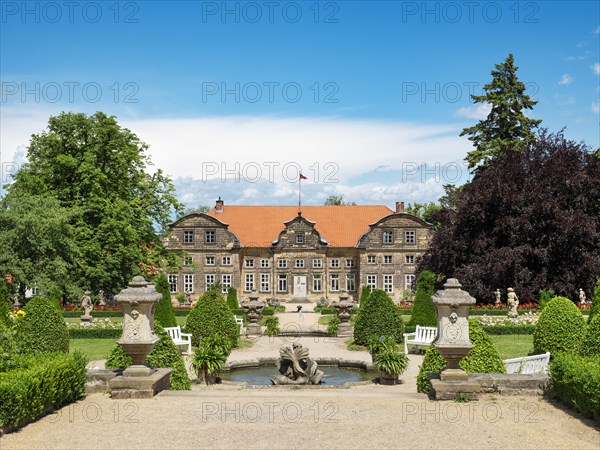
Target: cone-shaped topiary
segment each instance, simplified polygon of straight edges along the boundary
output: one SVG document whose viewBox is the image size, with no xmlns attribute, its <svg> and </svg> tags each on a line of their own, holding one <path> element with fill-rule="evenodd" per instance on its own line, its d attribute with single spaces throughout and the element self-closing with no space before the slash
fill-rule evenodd
<svg viewBox="0 0 600 450">
<path fill-rule="evenodd" d="M 404 324 L 400 312 L 387 293 L 380 289 L 375 289 L 370 295 L 368 300 L 361 307 L 354 326 L 354 343 L 358 345 L 367 345 L 370 338 L 389 337 L 394 337 L 398 342 L 402 339 L 402 335 L 404 331 Z"/>
<path fill-rule="evenodd" d="M 17 322 L 14 328 L 15 332 L 15 341 L 19 347 L 20 353 L 41 353 L 58 352 L 69 353 L 69 335 L 65 321 L 61 313 L 51 301 L 46 298 L 40 297 L 35 297 L 29 301 L 24 308 L 25 316 Z"/>
<path fill-rule="evenodd" d="M 580 354 L 584 356 L 596 356 L 600 357 L 600 315 L 597 315 L 588 322 L 585 337 L 581 344 L 580 350 Z"/>
<path fill-rule="evenodd" d="M 594 316 L 599 315 L 600 315 L 600 277 L 599 277 L 596 282 L 592 299 L 592 310 L 591 308 L 590 314 L 588 318 L 588 323 L 591 321 Z"/>
<path fill-rule="evenodd" d="M 192 345 L 198 346 L 199 336 L 207 337 L 214 335 L 221 335 L 229 338 L 232 344 L 232 347 L 236 347 L 239 339 L 239 327 L 235 320 L 234 314 L 227 305 L 219 290 L 215 289 L 209 289 L 200 298 L 196 305 L 190 312 L 188 316 L 184 332 L 192 334 Z"/>
<path fill-rule="evenodd" d="M 409 325 L 433 326 L 437 326 L 437 317 L 434 305 L 433 304 L 431 298 L 434 294 L 435 287 L 436 275 L 432 272 L 425 270 L 420 273 L 417 279 L 415 300 Z"/>
<path fill-rule="evenodd" d="M 371 292 L 371 288 L 367 285 L 363 285 L 361 289 L 361 291 L 359 303 L 359 307 L 361 308 L 366 305 L 370 296 Z"/>
<path fill-rule="evenodd" d="M 234 287 L 229 287 L 227 293 L 227 303 L 230 309 L 239 309 L 239 306 L 237 296 L 237 291 Z"/>
<path fill-rule="evenodd" d="M 539 319 L 534 328 L 533 341 L 534 353 L 539 354 L 548 352 L 552 355 L 559 352 L 578 352 L 581 343 L 585 334 L 585 320 L 579 308 L 570 300 L 564 297 L 555 297 L 548 304 L 541 313 Z"/>
<path fill-rule="evenodd" d="M 170 287 L 166 275 L 161 273 L 156 280 L 156 291 L 162 294 L 162 299 L 156 304 L 154 320 L 163 327 L 176 327 L 177 323 L 174 310 L 171 302 Z"/>
<path fill-rule="evenodd" d="M 490 338 L 480 326 L 474 321 L 469 321 L 469 337 L 471 342 L 474 346 L 460 363 L 460 367 L 468 373 L 505 373 L 505 366 L 498 352 Z M 427 373 L 439 373 L 446 367 L 446 361 L 439 353 L 432 343 L 427 350 L 417 378 L 417 388 L 418 392 L 425 393 L 429 392 L 430 387 Z"/>
<path fill-rule="evenodd" d="M 155 324 L 154 332 L 160 339 L 155 345 L 152 351 L 148 356 L 146 361 L 148 365 L 154 368 L 172 368 L 173 372 L 170 375 L 170 390 L 191 390 L 191 383 L 186 370 L 183 359 L 179 351 L 178 347 L 174 344 L 169 336 L 159 324 Z M 105 364 L 106 368 L 128 368 L 132 363 L 131 357 L 127 356 L 120 345 L 116 344 Z"/>
</svg>

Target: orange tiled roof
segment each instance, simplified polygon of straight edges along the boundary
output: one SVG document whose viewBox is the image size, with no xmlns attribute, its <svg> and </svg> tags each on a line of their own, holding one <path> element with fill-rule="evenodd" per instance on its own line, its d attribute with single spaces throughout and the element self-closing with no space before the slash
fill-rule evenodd
<svg viewBox="0 0 600 450">
<path fill-rule="evenodd" d="M 363 233 L 369 230 L 369 225 L 394 212 L 386 206 L 378 205 L 369 206 L 363 205 L 356 206 L 301 206 L 302 217 L 315 223 L 315 228 L 330 246 L 341 247 L 354 247 Z M 225 206 L 222 212 L 216 212 L 214 208 L 210 210 L 208 214 L 229 225 L 229 230 L 236 234 L 243 246 L 270 246 L 284 228 L 284 223 L 293 219 L 298 215 L 298 206 Z"/>
</svg>

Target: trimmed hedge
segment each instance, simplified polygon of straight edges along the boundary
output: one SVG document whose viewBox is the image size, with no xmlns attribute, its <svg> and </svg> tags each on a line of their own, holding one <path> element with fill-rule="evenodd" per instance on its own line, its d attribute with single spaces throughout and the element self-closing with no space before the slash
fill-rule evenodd
<svg viewBox="0 0 600 450">
<path fill-rule="evenodd" d="M 26 421 L 35 419 L 43 414 L 50 408 L 58 408 L 85 396 L 85 385 L 87 378 L 86 364 L 87 360 L 82 354 L 76 352 L 69 355 L 60 353 L 22 356 L 18 358 L 19 368 L 0 374 L 0 427 L 8 429 L 22 425 Z"/>
<path fill-rule="evenodd" d="M 493 343 L 482 328 L 474 321 L 469 321 L 469 336 L 470 340 L 474 346 L 460 363 L 460 367 L 468 373 L 506 373 L 505 366 L 498 352 Z M 427 375 L 430 373 L 439 373 L 445 368 L 446 362 L 432 343 L 427 350 L 417 378 L 417 391 L 423 393 L 428 393 L 430 389 L 430 385 Z"/>
<path fill-rule="evenodd" d="M 155 345 L 152 351 L 148 356 L 146 361 L 149 366 L 156 368 L 172 368 L 173 370 L 170 375 L 170 384 L 169 388 L 172 390 L 191 390 L 191 383 L 186 370 L 183 359 L 179 351 L 178 347 L 174 344 L 169 336 L 159 324 L 155 324 L 154 332 L 160 339 Z M 124 351 L 121 345 L 116 344 L 105 364 L 105 368 L 127 368 L 132 364 L 132 360 Z"/>
<path fill-rule="evenodd" d="M 8 315 L 11 309 L 12 309 L 11 306 L 8 301 L 6 301 L 0 294 L 0 325 L 5 325 L 3 326 L 9 327 L 12 325 L 11 320 Z"/>
<path fill-rule="evenodd" d="M 68 331 L 70 339 L 117 339 L 121 337 L 123 333 L 123 329 L 103 329 L 69 328 Z"/>
<path fill-rule="evenodd" d="M 15 334 L 15 340 L 21 353 L 47 353 L 58 352 L 69 353 L 69 335 L 66 324 L 60 312 L 50 300 L 42 297 L 35 297 L 28 302 L 24 309 L 26 315 L 16 323 L 14 328 Z"/>
<path fill-rule="evenodd" d="M 585 320 L 581 312 L 573 302 L 567 298 L 563 297 L 554 297 L 547 305 L 542 312 L 534 330 L 533 339 L 534 353 L 539 354 L 549 352 L 554 355 L 560 352 L 578 352 L 585 333 Z"/>
<path fill-rule="evenodd" d="M 201 296 L 197 303 L 188 316 L 184 332 L 192 334 L 192 345 L 198 346 L 199 336 L 207 337 L 213 335 L 220 335 L 229 338 L 232 344 L 232 347 L 236 347 L 239 339 L 239 327 L 235 321 L 234 314 L 227 305 L 224 299 L 219 291 L 215 289 L 210 289 Z"/>
<path fill-rule="evenodd" d="M 416 285 L 416 293 L 411 318 L 409 322 L 410 325 L 433 326 L 437 326 L 437 318 L 436 311 L 431 299 L 434 294 L 435 288 L 436 275 L 430 271 L 424 270 L 419 274 Z"/>
<path fill-rule="evenodd" d="M 375 289 L 370 295 L 368 300 L 361 307 L 354 324 L 354 343 L 358 345 L 367 345 L 370 338 L 389 337 L 393 337 L 400 343 L 404 329 L 404 323 L 400 313 L 395 305 L 387 293 L 380 289 Z"/>
<path fill-rule="evenodd" d="M 590 311 L 590 315 L 588 319 L 590 322 L 592 318 L 597 315 L 600 315 L 600 277 L 599 277 L 596 282 L 593 295 L 592 298 L 592 307 Z"/>
<path fill-rule="evenodd" d="M 123 317 L 124 313 L 121 309 L 116 311 L 112 310 L 95 310 L 90 314 L 95 318 L 104 318 Z M 63 310 L 62 311 L 63 318 L 79 318 L 83 314 L 81 311 Z M 177 309 L 173 308 L 175 316 L 186 316 L 190 313 L 190 309 Z"/>
<path fill-rule="evenodd" d="M 580 354 L 584 356 L 593 356 L 600 357 L 600 316 L 594 316 L 592 320 L 588 323 L 585 337 L 581 344 L 580 350 Z"/>
<path fill-rule="evenodd" d="M 585 416 L 594 419 L 600 425 L 600 357 L 589 357 L 568 353 L 561 353 L 554 356 L 550 364 L 551 386 L 551 394 L 556 397 Z"/>
<path fill-rule="evenodd" d="M 158 293 L 162 294 L 162 298 L 158 302 L 155 307 L 155 313 L 154 317 L 155 321 L 163 327 L 176 327 L 177 323 L 173 307 L 171 301 L 170 287 L 166 275 L 161 273 L 158 277 L 155 288 Z"/>
<path fill-rule="evenodd" d="M 535 328 L 533 325 L 521 325 L 519 326 L 480 326 L 488 335 L 533 335 Z"/>
</svg>

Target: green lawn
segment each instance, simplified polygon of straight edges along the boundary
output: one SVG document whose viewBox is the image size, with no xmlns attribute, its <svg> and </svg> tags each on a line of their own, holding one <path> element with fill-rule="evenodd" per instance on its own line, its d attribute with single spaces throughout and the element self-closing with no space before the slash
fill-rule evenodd
<svg viewBox="0 0 600 450">
<path fill-rule="evenodd" d="M 502 359 L 506 359 L 527 356 L 533 351 L 533 335 L 488 335 L 494 343 L 499 352 Z"/>
<path fill-rule="evenodd" d="M 73 352 L 79 350 L 88 357 L 90 361 L 93 360 L 107 359 L 117 340 L 109 339 L 70 339 L 70 351 Z"/>
</svg>

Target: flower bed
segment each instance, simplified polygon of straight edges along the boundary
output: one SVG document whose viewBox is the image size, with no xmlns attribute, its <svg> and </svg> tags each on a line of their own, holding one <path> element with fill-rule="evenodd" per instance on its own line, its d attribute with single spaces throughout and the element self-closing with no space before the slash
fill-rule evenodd
<svg viewBox="0 0 600 450">
<path fill-rule="evenodd" d="M 494 315 L 489 316 L 485 315 L 480 316 L 476 319 L 479 325 L 487 327 L 504 326 L 502 327 L 519 326 L 534 326 L 537 322 L 539 318 L 538 314 L 530 311 L 523 314 L 513 318 L 513 317 Z"/>
<path fill-rule="evenodd" d="M 92 322 L 86 324 L 78 323 L 67 323 L 67 328 L 69 332 L 69 337 L 72 339 L 88 339 L 101 338 L 106 339 L 110 338 L 112 339 L 121 337 L 123 328 L 122 323 L 116 323 L 107 318 L 102 319 L 93 319 Z"/>
</svg>

